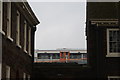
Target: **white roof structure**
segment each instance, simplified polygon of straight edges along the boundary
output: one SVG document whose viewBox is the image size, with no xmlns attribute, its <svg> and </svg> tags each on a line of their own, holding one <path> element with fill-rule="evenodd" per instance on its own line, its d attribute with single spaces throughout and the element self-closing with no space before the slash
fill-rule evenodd
<svg viewBox="0 0 120 80">
<path fill-rule="evenodd" d="M 62 48 L 61 49 L 51 50 L 35 50 L 35 53 L 57 53 L 64 52 L 77 53 L 87 53 L 87 51 L 86 50 L 74 49 Z"/>
</svg>

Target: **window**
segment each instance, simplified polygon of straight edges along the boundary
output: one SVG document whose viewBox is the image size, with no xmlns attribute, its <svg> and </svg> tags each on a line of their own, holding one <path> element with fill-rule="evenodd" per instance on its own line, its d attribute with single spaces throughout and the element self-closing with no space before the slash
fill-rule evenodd
<svg viewBox="0 0 120 80">
<path fill-rule="evenodd" d="M 120 29 L 107 29 L 107 57 L 116 57 L 120 56 Z"/>
<path fill-rule="evenodd" d="M 26 34 L 27 36 L 26 32 L 27 28 L 27 23 L 28 22 L 24 21 L 24 50 L 27 54 L 26 47 Z"/>
<path fill-rule="evenodd" d="M 83 54 L 83 58 L 87 58 L 87 54 Z"/>
<path fill-rule="evenodd" d="M 48 54 L 44 54 L 40 57 L 42 57 L 42 59 L 49 59 L 49 55 Z"/>
<path fill-rule="evenodd" d="M 60 55 L 58 54 L 56 54 L 56 59 L 60 59 Z"/>
<path fill-rule="evenodd" d="M 6 80 L 10 80 L 10 67 L 8 66 L 6 66 Z"/>
<path fill-rule="evenodd" d="M 19 70 L 17 70 L 16 73 L 16 80 L 18 80 L 20 76 L 19 74 Z"/>
<path fill-rule="evenodd" d="M 52 54 L 52 59 L 56 59 L 56 55 L 54 54 Z"/>
<path fill-rule="evenodd" d="M 18 10 L 17 13 L 17 22 L 16 35 L 16 42 L 17 46 L 21 48 L 20 43 L 20 14 Z"/>
<path fill-rule="evenodd" d="M 2 63 L 0 61 L 0 80 L 1 80 L 2 74 Z M 0 56 L 1 56 L 1 55 L 0 54 Z"/>
<path fill-rule="evenodd" d="M 2 1 L 0 0 L 0 32 L 2 32 Z"/>
<path fill-rule="evenodd" d="M 66 52 L 61 52 L 60 54 L 60 58 L 65 59 L 66 58 L 65 55 L 66 57 Z"/>
<path fill-rule="evenodd" d="M 50 59 L 50 55 L 48 54 L 43 54 L 39 53 L 37 55 L 39 60 L 40 59 Z"/>
<path fill-rule="evenodd" d="M 72 54 L 70 54 L 70 59 L 74 59 L 74 55 Z"/>
<path fill-rule="evenodd" d="M 74 54 L 70 54 L 70 59 L 79 59 L 81 56 L 77 53 L 72 53 Z"/>
<path fill-rule="evenodd" d="M 7 37 L 10 38 L 11 34 L 11 3 L 9 1 L 7 4 Z"/>
<path fill-rule="evenodd" d="M 0 32 L 2 32 L 2 1 L 0 0 Z M 2 68 L 1 70 L 2 67 L 1 60 L 0 58 L 0 80 L 1 80 L 1 76 L 2 72 L 1 73 Z M 2 51 L 1 47 L 2 41 L 0 41 L 0 49 L 0 53 L 2 53 L 1 51 Z M 1 34 L 0 37 L 1 39 Z M 1 58 L 1 54 L 0 55 Z"/>
<path fill-rule="evenodd" d="M 52 55 L 52 59 L 59 59 L 60 57 L 60 55 L 56 53 L 55 53 L 53 54 Z"/>
<path fill-rule="evenodd" d="M 41 54 L 39 52 L 37 55 L 38 60 L 39 59 L 41 59 Z"/>
<path fill-rule="evenodd" d="M 120 76 L 108 76 L 108 80 L 120 80 Z"/>
<path fill-rule="evenodd" d="M 29 33 L 28 31 L 29 37 L 28 42 L 29 40 L 28 47 L 29 48 L 28 51 L 29 55 L 31 56 L 31 28 L 29 26 Z"/>
<path fill-rule="evenodd" d="M 23 73 L 23 80 L 26 80 L 26 73 Z"/>
<path fill-rule="evenodd" d="M 28 75 L 28 80 L 30 80 L 30 75 Z"/>
<path fill-rule="evenodd" d="M 11 37 L 11 2 L 8 2 L 7 5 L 7 36 L 12 42 L 13 40 Z"/>
</svg>

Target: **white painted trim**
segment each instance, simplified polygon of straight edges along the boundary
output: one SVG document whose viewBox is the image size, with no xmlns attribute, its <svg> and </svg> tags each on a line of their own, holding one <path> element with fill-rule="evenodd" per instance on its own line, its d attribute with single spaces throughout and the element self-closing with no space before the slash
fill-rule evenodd
<svg viewBox="0 0 120 80">
<path fill-rule="evenodd" d="M 4 35 L 5 35 L 5 33 L 2 29 L 1 33 Z"/>
<path fill-rule="evenodd" d="M 11 2 L 12 1 L 8 0 L 9 3 L 7 5 L 9 4 L 9 10 L 7 6 L 7 9 L 9 14 L 7 14 L 7 17 L 9 18 L 7 18 L 9 21 L 7 28 L 7 36 L 8 38 L 11 37 Z M 0 11 L 1 9 L 0 14 L 0 31 L 4 36 L 5 34 L 6 33 L 2 30 L 3 28 L 1 27 L 3 27 L 2 23 L 3 25 L 2 20 L 3 22 L 2 18 L 3 20 L 3 15 L 1 14 L 3 14 L 2 10 L 3 8 L 3 4 L 0 5 Z M 1 1 L 3 0 L 0 0 Z M 9 27 L 8 28 L 8 26 L 9 26 Z M 11 38 L 10 39 L 11 41 Z"/>
<path fill-rule="evenodd" d="M 115 78 L 120 79 L 120 76 L 108 76 L 108 80 L 110 80 L 110 78 Z"/>
<path fill-rule="evenodd" d="M 29 36 L 28 43 L 29 41 L 28 46 L 28 53 L 31 57 L 32 56 L 31 51 L 31 27 L 29 27 L 28 36 Z"/>
<path fill-rule="evenodd" d="M 17 45 L 17 47 L 22 48 L 22 46 L 21 45 Z"/>
<path fill-rule="evenodd" d="M 6 80 L 10 80 L 10 67 L 8 66 L 6 66 Z"/>
<path fill-rule="evenodd" d="M 120 53 L 110 53 L 109 50 L 109 31 L 112 30 L 120 30 L 120 29 L 116 28 L 112 29 L 107 29 L 107 53 L 106 57 L 120 57 Z"/>
<path fill-rule="evenodd" d="M 0 1 L 0 32 L 2 32 L 2 5 L 3 5 L 1 0 Z"/>
<path fill-rule="evenodd" d="M 107 29 L 107 53 L 106 58 L 108 54 L 109 56 L 109 29 Z"/>
<path fill-rule="evenodd" d="M 54 50 L 35 50 L 36 53 L 57 53 L 64 52 L 77 53 L 79 52 L 85 54 L 88 52 L 86 51 L 78 50 L 80 51 L 72 50 L 66 51 Z"/>
<path fill-rule="evenodd" d="M 24 21 L 24 48 L 23 46 L 24 52 L 26 52 L 27 54 L 26 47 L 26 33 L 27 27 L 27 23 L 28 22 Z"/>
<path fill-rule="evenodd" d="M 7 36 L 8 39 L 13 42 L 13 39 L 9 36 Z"/>
<path fill-rule="evenodd" d="M 7 37 L 11 37 L 11 2 L 8 2 L 7 5 Z"/>
<path fill-rule="evenodd" d="M 30 75 L 28 75 L 28 80 L 30 80 Z"/>
<path fill-rule="evenodd" d="M 120 53 L 113 53 L 111 54 L 107 54 L 106 57 L 120 57 Z"/>
<path fill-rule="evenodd" d="M 23 73 L 23 80 L 26 80 L 26 73 Z"/>
<path fill-rule="evenodd" d="M 0 80 L 2 79 L 2 57 L 1 59 L 2 55 L 2 43 L 1 45 L 2 41 L 0 39 L 0 59 L 1 57 L 0 64 Z M 0 31 L 2 34 L 2 13 L 3 15 L 2 11 L 2 7 L 3 3 L 2 5 L 2 0 L 0 0 Z M 0 33 L 0 38 L 2 38 L 2 35 Z"/>
<path fill-rule="evenodd" d="M 17 11 L 17 22 L 16 35 L 16 43 L 19 48 L 21 48 L 20 41 L 20 14 L 18 10 Z"/>
<path fill-rule="evenodd" d="M 2 21 L 3 17 L 3 14 L 2 16 L 3 12 L 2 9 L 3 11 L 3 2 L 4 1 L 0 0 L 0 31 L 4 36 L 5 34 L 6 33 L 2 30 L 3 28 L 2 29 L 3 25 L 2 26 L 3 22 L 2 24 L 3 19 Z"/>
<path fill-rule="evenodd" d="M 113 18 L 109 19 L 90 19 L 90 21 L 118 21 L 117 17 L 116 19 L 111 19 Z"/>
<path fill-rule="evenodd" d="M 13 39 L 11 37 L 11 1 L 10 0 L 6 0 L 8 1 L 7 6 L 7 38 L 11 41 L 13 42 Z M 5 33 L 2 29 L 2 34 L 5 35 Z"/>
<path fill-rule="evenodd" d="M 93 23 L 118 23 L 118 21 L 90 21 Z"/>
<path fill-rule="evenodd" d="M 83 54 L 81 54 L 81 58 L 84 58 Z"/>
<path fill-rule="evenodd" d="M 2 79 L 2 63 L 0 63 L 0 80 Z"/>
<path fill-rule="evenodd" d="M 25 50 L 24 51 L 25 53 L 29 53 Z"/>
<path fill-rule="evenodd" d="M 92 24 L 96 24 L 100 25 L 101 24 L 105 24 L 105 26 L 107 22 L 107 25 L 111 24 L 118 25 L 118 19 L 90 19 L 91 23 Z"/>
</svg>

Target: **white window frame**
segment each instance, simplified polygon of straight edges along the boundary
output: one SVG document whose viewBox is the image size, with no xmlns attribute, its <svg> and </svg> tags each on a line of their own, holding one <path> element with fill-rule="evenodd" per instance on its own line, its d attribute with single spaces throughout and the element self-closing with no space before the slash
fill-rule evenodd
<svg viewBox="0 0 120 80">
<path fill-rule="evenodd" d="M 19 48 L 21 48 L 20 41 L 20 13 L 17 9 L 17 21 L 16 34 L 16 43 Z"/>
<path fill-rule="evenodd" d="M 10 67 L 8 66 L 6 66 L 6 80 L 10 80 Z"/>
<path fill-rule="evenodd" d="M 0 31 L 2 34 L 2 13 L 3 15 L 2 11 L 2 7 L 3 3 L 2 0 L 0 0 Z M 1 59 L 0 66 L 0 80 L 1 80 L 2 76 L 2 61 Z M 0 53 L 2 53 L 1 50 L 3 49 L 0 49 Z M 1 45 L 2 41 L 1 43 L 0 41 L 0 47 Z M 0 36 L 0 38 L 1 38 L 1 37 Z M 0 55 L 2 57 L 1 55 L 3 54 Z"/>
<path fill-rule="evenodd" d="M 27 33 L 26 35 L 27 27 L 27 23 L 25 19 L 24 22 L 24 48 L 23 49 L 25 50 L 23 51 L 27 53 L 26 46 L 26 39 Z"/>
<path fill-rule="evenodd" d="M 110 80 L 111 78 L 114 79 L 112 78 L 116 79 L 120 79 L 120 76 L 108 76 L 108 80 Z"/>
<path fill-rule="evenodd" d="M 3 11 L 2 13 L 3 8 L 2 5 L 3 7 L 3 2 L 0 0 L 0 31 L 2 34 L 2 17 Z"/>
<path fill-rule="evenodd" d="M 12 42 L 13 40 L 11 37 L 11 4 L 10 0 L 8 0 L 7 5 L 7 35 L 6 33 L 8 40 L 9 38 Z"/>
<path fill-rule="evenodd" d="M 32 56 L 31 51 L 31 27 L 29 27 L 28 36 L 29 36 L 28 43 L 28 53 L 31 57 Z"/>
<path fill-rule="evenodd" d="M 0 21 L 0 31 L 4 36 L 5 34 L 5 32 L 3 30 L 3 0 L 0 0 L 0 18 L 1 16 Z"/>
<path fill-rule="evenodd" d="M 0 61 L 0 80 L 2 79 L 2 63 Z"/>
<path fill-rule="evenodd" d="M 30 80 L 30 75 L 28 75 L 28 80 Z"/>
<path fill-rule="evenodd" d="M 109 50 L 109 31 L 112 30 L 120 30 L 120 29 L 116 28 L 114 29 L 107 29 L 107 53 L 106 57 L 120 57 L 120 53 L 110 53 Z"/>
<path fill-rule="evenodd" d="M 23 80 L 26 80 L 26 73 L 23 73 Z"/>
</svg>

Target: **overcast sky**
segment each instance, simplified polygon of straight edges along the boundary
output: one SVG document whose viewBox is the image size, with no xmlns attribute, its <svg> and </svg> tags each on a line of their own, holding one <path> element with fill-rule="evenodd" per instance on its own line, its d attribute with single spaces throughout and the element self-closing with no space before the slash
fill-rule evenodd
<svg viewBox="0 0 120 80">
<path fill-rule="evenodd" d="M 86 13 L 85 9 L 86 3 L 84 2 L 30 2 L 30 4 L 33 10 L 37 17 L 40 21 L 40 23 L 41 24 L 37 25 L 37 29 L 35 37 L 35 49 L 49 49 L 66 48 L 75 48 L 86 49 L 86 45 L 85 28 Z"/>
</svg>

